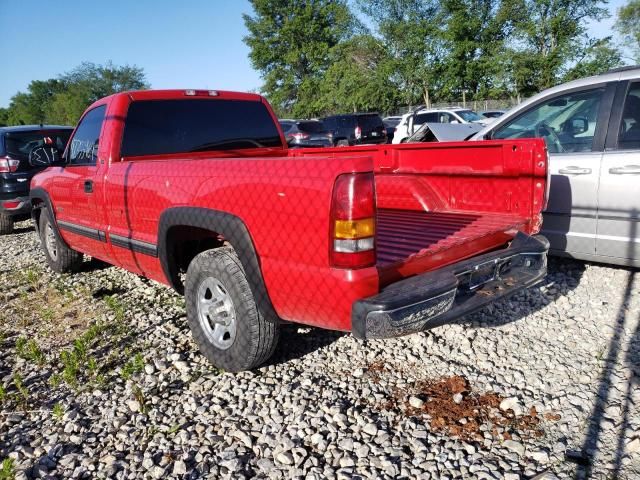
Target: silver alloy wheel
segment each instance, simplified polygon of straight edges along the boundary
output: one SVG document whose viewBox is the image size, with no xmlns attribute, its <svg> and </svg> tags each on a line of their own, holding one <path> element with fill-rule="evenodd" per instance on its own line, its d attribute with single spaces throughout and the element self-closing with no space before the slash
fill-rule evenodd
<svg viewBox="0 0 640 480">
<path fill-rule="evenodd" d="M 52 224 L 47 223 L 45 231 L 45 242 L 48 253 L 52 260 L 57 260 L 57 241 L 55 233 L 51 225 Z"/>
<path fill-rule="evenodd" d="M 208 277 L 203 280 L 198 289 L 197 303 L 198 309 L 198 318 L 202 329 L 210 342 L 220 349 L 225 350 L 231 347 L 235 339 L 236 333 L 236 314 L 233 302 L 227 290 L 218 279 L 212 277 Z"/>
</svg>

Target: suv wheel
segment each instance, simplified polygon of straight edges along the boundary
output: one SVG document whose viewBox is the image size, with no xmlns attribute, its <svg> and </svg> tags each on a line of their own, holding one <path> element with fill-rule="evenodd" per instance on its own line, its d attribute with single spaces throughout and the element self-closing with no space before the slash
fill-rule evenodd
<svg viewBox="0 0 640 480">
<path fill-rule="evenodd" d="M 14 224 L 13 219 L 9 216 L 5 214 L 0 213 L 0 235 L 9 234 L 13 232 L 14 228 Z"/>
<path fill-rule="evenodd" d="M 263 363 L 273 354 L 279 338 L 279 321 L 269 319 L 256 303 L 241 263 L 234 250 L 227 247 L 202 252 L 196 256 L 189 266 L 186 279 L 185 294 L 188 324 L 203 355 L 214 365 L 227 371 L 235 372 L 252 369 Z"/>
<path fill-rule="evenodd" d="M 48 209 L 43 208 L 40 217 L 39 229 L 41 243 L 47 263 L 52 270 L 58 273 L 63 273 L 76 272 L 81 268 L 83 260 L 83 254 L 68 247 L 64 241 L 57 232 L 52 222 Z"/>
</svg>

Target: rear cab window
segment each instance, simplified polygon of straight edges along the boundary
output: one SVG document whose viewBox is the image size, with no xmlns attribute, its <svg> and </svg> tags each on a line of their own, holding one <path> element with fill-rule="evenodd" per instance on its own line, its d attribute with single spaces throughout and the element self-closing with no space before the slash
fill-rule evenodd
<svg viewBox="0 0 640 480">
<path fill-rule="evenodd" d="M 177 99 L 173 100 L 139 100 L 131 103 L 128 110 L 121 146 L 121 156 L 126 157 L 182 153 L 283 147 L 279 132 L 273 119 L 263 103 L 255 101 L 212 99 Z"/>
</svg>

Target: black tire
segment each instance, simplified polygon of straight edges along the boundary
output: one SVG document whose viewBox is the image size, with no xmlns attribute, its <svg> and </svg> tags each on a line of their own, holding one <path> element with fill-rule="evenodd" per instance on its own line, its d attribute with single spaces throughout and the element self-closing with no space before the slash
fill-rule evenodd
<svg viewBox="0 0 640 480">
<path fill-rule="evenodd" d="M 42 208 L 39 221 L 39 229 L 41 245 L 48 265 L 54 272 L 63 273 L 77 272 L 82 267 L 83 259 L 83 254 L 70 248 L 59 235 L 55 226 L 52 222 L 48 209 Z M 49 234 L 49 240 L 46 239 Z"/>
<path fill-rule="evenodd" d="M 349 144 L 348 140 L 344 139 L 340 139 L 342 140 L 338 140 L 336 146 L 341 147 L 348 147 L 349 145 Z"/>
<path fill-rule="evenodd" d="M 241 263 L 234 250 L 228 246 L 200 253 L 193 259 L 188 268 L 186 279 L 185 294 L 187 317 L 191 331 L 203 355 L 214 365 L 227 371 L 236 372 L 252 369 L 262 364 L 273 354 L 279 340 L 279 320 L 261 309 L 261 307 L 255 300 Z M 217 304 L 222 311 L 215 310 L 212 317 L 211 308 Z M 223 323 L 232 313 L 233 318 L 228 325 Z M 206 299 L 211 293 L 212 299 Z M 213 294 L 215 288 L 219 289 Z"/>
<path fill-rule="evenodd" d="M 0 213 L 0 235 L 4 235 L 13 233 L 14 227 L 14 223 L 13 218 L 5 214 Z"/>
</svg>

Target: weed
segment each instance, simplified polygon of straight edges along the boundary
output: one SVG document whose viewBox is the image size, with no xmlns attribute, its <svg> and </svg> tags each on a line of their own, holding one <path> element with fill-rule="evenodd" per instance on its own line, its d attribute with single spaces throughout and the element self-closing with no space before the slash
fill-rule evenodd
<svg viewBox="0 0 640 480">
<path fill-rule="evenodd" d="M 15 473 L 14 461 L 10 458 L 5 458 L 0 465 L 0 480 L 14 480 L 16 471 Z"/>
<path fill-rule="evenodd" d="M 42 319 L 48 323 L 52 322 L 54 318 L 55 314 L 55 312 L 52 308 L 48 307 L 46 307 L 41 310 L 41 315 Z"/>
<path fill-rule="evenodd" d="M 25 270 L 23 274 L 23 275 L 25 279 L 30 285 L 35 287 L 37 284 L 40 276 L 39 272 L 38 272 L 34 269 L 28 268 L 30 269 Z"/>
<path fill-rule="evenodd" d="M 96 359 L 94 357 L 90 357 L 87 362 L 87 369 L 90 374 L 95 377 L 99 369 Z"/>
<path fill-rule="evenodd" d="M 180 430 L 181 426 L 180 424 L 175 424 L 168 430 L 168 434 L 170 435 L 174 435 L 176 433 Z"/>
<path fill-rule="evenodd" d="M 70 351 L 62 351 L 60 355 L 60 360 L 63 366 L 62 378 L 68 385 L 72 387 L 76 387 L 78 382 L 78 376 L 80 368 L 79 361 L 75 349 Z"/>
<path fill-rule="evenodd" d="M 33 361 L 39 365 L 43 365 L 45 362 L 45 357 L 42 351 L 38 345 L 35 340 L 28 340 L 24 337 L 19 337 L 16 342 L 16 352 L 19 357 L 29 361 Z"/>
<path fill-rule="evenodd" d="M 5 390 L 4 386 L 0 384 L 0 404 L 4 403 L 4 402 L 7 398 L 6 390 Z"/>
<path fill-rule="evenodd" d="M 144 369 L 144 360 L 141 354 L 137 353 L 134 357 L 127 362 L 122 368 L 121 373 L 122 378 L 126 381 L 134 375 L 141 373 Z"/>
<path fill-rule="evenodd" d="M 116 321 L 123 321 L 125 314 L 125 308 L 122 302 L 113 296 L 105 296 L 104 300 L 107 306 L 115 315 Z"/>
<path fill-rule="evenodd" d="M 53 388 L 57 388 L 63 381 L 63 379 L 61 375 L 57 374 L 53 374 L 49 379 L 49 385 Z"/>
<path fill-rule="evenodd" d="M 13 376 L 13 382 L 21 398 L 24 407 L 28 403 L 29 393 L 28 389 L 25 385 L 21 375 L 16 372 Z"/>
<path fill-rule="evenodd" d="M 141 413 L 145 414 L 147 411 L 146 403 L 146 399 L 144 393 L 141 388 L 137 385 L 136 384 L 133 388 L 132 392 L 135 399 L 140 405 L 140 409 Z"/>
<path fill-rule="evenodd" d="M 64 407 L 59 403 L 57 403 L 53 406 L 52 411 L 52 415 L 55 420 L 59 422 L 62 420 L 65 412 Z"/>
</svg>

